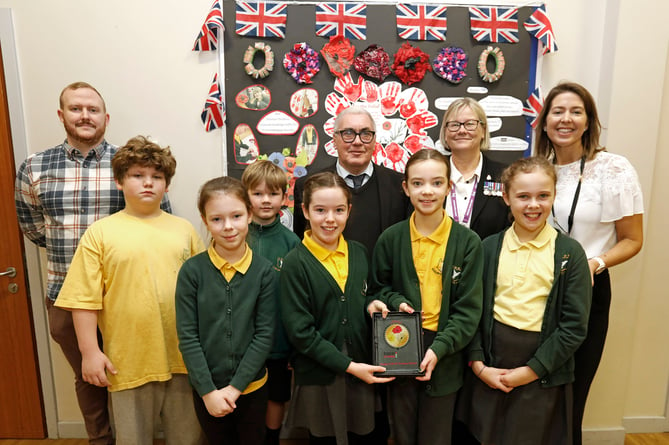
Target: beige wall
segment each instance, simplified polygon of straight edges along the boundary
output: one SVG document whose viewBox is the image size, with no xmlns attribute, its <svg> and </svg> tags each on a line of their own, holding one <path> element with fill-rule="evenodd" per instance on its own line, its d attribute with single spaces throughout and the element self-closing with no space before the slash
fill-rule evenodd
<svg viewBox="0 0 669 445">
<path fill-rule="evenodd" d="M 547 0 L 547 7 L 556 31 L 559 52 L 543 57 L 541 82 L 545 92 L 562 78 L 577 81 L 589 88 L 598 101 L 605 131 L 604 140 L 610 151 L 626 156 L 638 170 L 645 196 L 646 245 L 640 254 L 629 262 L 614 269 L 614 300 L 611 315 L 611 326 L 603 363 L 594 385 L 586 416 L 587 442 L 621 444 L 624 427 L 629 431 L 669 431 L 666 415 L 669 354 L 665 340 L 669 338 L 669 301 L 665 285 L 660 278 L 668 262 L 668 235 L 661 225 L 669 219 L 669 207 L 664 196 L 669 162 L 668 146 L 669 80 L 667 66 L 669 1 L 661 0 Z M 20 85 L 26 143 L 16 147 L 17 157 L 52 146 L 63 138 L 62 126 L 56 118 L 57 94 L 64 85 L 75 80 L 88 80 L 104 94 L 112 118 L 107 139 L 120 144 L 137 133 L 148 134 L 162 143 L 171 145 L 179 163 L 170 193 L 176 212 L 200 226 L 195 206 L 196 189 L 206 179 L 222 173 L 221 132 L 204 133 L 199 115 L 210 80 L 217 68 L 216 55 L 192 53 L 189 49 L 212 1 L 158 0 L 98 2 L 71 0 L 66 3 L 42 1 L 0 0 L 0 8 L 12 8 Z M 51 347 L 57 411 L 54 415 L 61 435 L 79 434 L 83 431 L 73 394 L 70 372 L 57 349 Z M 32 270 L 31 278 L 39 277 L 39 271 Z"/>
</svg>

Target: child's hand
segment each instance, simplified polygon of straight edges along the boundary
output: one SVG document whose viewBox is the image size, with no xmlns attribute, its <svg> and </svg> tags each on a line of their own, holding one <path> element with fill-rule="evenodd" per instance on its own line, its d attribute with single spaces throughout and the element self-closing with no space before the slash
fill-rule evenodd
<svg viewBox="0 0 669 445">
<path fill-rule="evenodd" d="M 508 386 L 501 382 L 501 377 L 511 370 L 485 366 L 482 361 L 476 361 L 472 363 L 472 371 L 476 374 L 478 378 L 491 388 L 500 390 L 508 394 L 513 388 Z"/>
<path fill-rule="evenodd" d="M 209 392 L 211 393 L 206 394 L 202 397 L 206 407 L 209 414 L 215 417 L 222 417 L 233 412 L 235 406 L 231 406 L 226 400 L 223 392 L 225 388 L 222 389 Z"/>
<path fill-rule="evenodd" d="M 346 372 L 351 374 L 368 384 L 377 383 L 386 383 L 394 380 L 394 377 L 379 377 L 374 375 L 375 372 L 384 372 L 386 369 L 380 366 L 375 366 L 363 363 L 359 363 L 351 361 L 346 371 Z"/>
<path fill-rule="evenodd" d="M 229 385 L 220 390 L 224 399 L 225 399 L 229 406 L 236 410 L 236 401 L 241 394 L 241 391 L 234 387 Z"/>
<path fill-rule="evenodd" d="M 416 377 L 416 380 L 423 381 L 430 381 L 432 372 L 438 361 L 438 359 L 436 355 L 432 349 L 428 349 L 423 360 L 420 365 L 420 369 L 426 373 L 422 376 Z"/>
<path fill-rule="evenodd" d="M 93 385 L 101 387 L 106 387 L 111 386 L 106 374 L 106 369 L 114 376 L 117 372 L 110 360 L 100 349 L 90 354 L 82 354 L 82 378 L 87 382 Z"/>
<path fill-rule="evenodd" d="M 369 315 L 373 318 L 373 314 L 376 312 L 380 312 L 382 313 L 382 317 L 385 319 L 389 311 L 389 310 L 386 304 L 379 300 L 374 300 L 368 305 L 367 310 Z"/>
<path fill-rule="evenodd" d="M 538 379 L 537 374 L 528 366 L 524 366 L 510 370 L 500 377 L 500 381 L 505 385 L 512 388 L 528 384 Z"/>
<path fill-rule="evenodd" d="M 403 312 L 410 313 L 410 314 L 414 312 L 414 310 L 411 306 L 406 303 L 401 303 L 398 308 L 399 311 Z"/>
</svg>

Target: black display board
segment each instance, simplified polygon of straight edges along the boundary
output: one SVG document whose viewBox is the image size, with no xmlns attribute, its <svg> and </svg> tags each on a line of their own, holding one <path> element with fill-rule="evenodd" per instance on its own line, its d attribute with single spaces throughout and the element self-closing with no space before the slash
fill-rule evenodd
<svg viewBox="0 0 669 445">
<path fill-rule="evenodd" d="M 285 39 L 244 37 L 235 33 L 235 1 L 224 0 L 225 31 L 224 36 L 225 80 L 225 97 L 227 109 L 226 136 L 228 155 L 228 173 L 239 178 L 246 165 L 238 164 L 235 159 L 233 137 L 235 128 L 240 124 L 247 124 L 252 128 L 261 154 L 277 152 L 287 146 L 294 154 L 301 130 L 307 124 L 315 125 L 319 136 L 318 154 L 307 170 L 317 170 L 332 162 L 333 158 L 324 152 L 323 145 L 332 138 L 323 133 L 323 124 L 331 117 L 325 110 L 323 102 L 327 94 L 332 93 L 335 79 L 321 56 L 321 70 L 308 85 L 297 84 L 283 68 L 283 57 L 295 43 L 306 42 L 318 52 L 330 40 L 315 34 L 315 3 L 288 3 Z M 396 26 L 396 6 L 388 4 L 367 4 L 367 40 L 350 40 L 355 45 L 357 54 L 372 44 L 381 45 L 389 54 L 392 60 L 399 47 L 407 41 L 430 55 L 432 61 L 444 46 L 459 46 L 470 56 L 465 79 L 461 84 L 452 84 L 429 71 L 421 82 L 411 85 L 425 91 L 430 101 L 429 110 L 436 114 L 440 124 L 444 111 L 435 108 L 434 101 L 440 97 L 472 97 L 479 100 L 489 95 L 510 95 L 524 102 L 528 95 L 528 82 L 533 88 L 536 65 L 533 60 L 537 45 L 523 27 L 523 23 L 533 11 L 533 7 L 521 7 L 518 14 L 519 44 L 498 43 L 492 44 L 477 42 L 471 36 L 468 7 L 449 6 L 447 10 L 447 28 L 446 41 L 409 41 L 398 37 Z M 266 78 L 256 80 L 245 73 L 243 60 L 244 52 L 255 42 L 265 42 L 272 46 L 275 59 L 275 70 Z M 506 61 L 505 71 L 500 80 L 493 83 L 484 83 L 477 73 L 477 62 L 480 54 L 489 45 L 502 48 Z M 294 135 L 261 135 L 256 128 L 258 121 L 269 111 L 282 110 L 299 121 L 299 130 Z M 290 111 L 289 102 L 292 94 L 305 86 L 320 91 L 318 112 L 307 118 L 296 118 Z M 271 91 L 271 104 L 266 110 L 260 111 L 241 108 L 234 102 L 239 91 L 256 84 L 261 84 Z M 525 118 L 521 116 L 502 117 L 503 128 L 490 136 L 511 136 L 527 140 L 528 128 Z M 490 151 L 490 157 L 505 163 L 522 156 L 523 151 Z M 488 90 L 487 94 L 468 94 L 467 89 L 473 86 L 485 86 Z M 432 139 L 438 141 L 439 129 L 439 125 L 427 130 Z M 255 67 L 262 67 L 263 57 L 258 54 L 255 58 Z M 356 81 L 361 75 L 352 69 L 352 76 Z M 393 74 L 384 81 L 399 81 Z M 488 70 L 493 71 L 491 59 Z M 403 90 L 409 87 L 403 84 Z"/>
</svg>

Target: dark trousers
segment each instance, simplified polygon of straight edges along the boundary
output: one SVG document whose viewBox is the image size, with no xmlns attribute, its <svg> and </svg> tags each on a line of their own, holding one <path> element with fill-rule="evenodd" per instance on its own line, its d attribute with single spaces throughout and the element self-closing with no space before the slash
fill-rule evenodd
<svg viewBox="0 0 669 445">
<path fill-rule="evenodd" d="M 246 395 L 240 395 L 236 402 L 237 408 L 231 413 L 222 417 L 215 417 L 210 415 L 202 398 L 193 390 L 193 396 L 196 415 L 204 433 L 210 445 L 264 445 L 266 427 L 265 422 L 268 394 L 267 384 L 261 388 Z"/>
<path fill-rule="evenodd" d="M 79 407 L 83 417 L 90 445 L 110 445 L 114 443 L 110 423 L 108 407 L 108 388 L 95 386 L 84 381 L 82 375 L 82 357 L 78 345 L 71 312 L 67 310 L 54 306 L 54 302 L 47 298 L 46 303 L 51 337 L 60 347 L 75 375 L 75 390 Z M 100 345 L 103 343 L 98 331 Z"/>
<path fill-rule="evenodd" d="M 609 321 L 609 312 L 611 301 L 611 288 L 609 271 L 606 270 L 594 277 L 594 282 L 592 298 L 592 304 L 588 324 L 587 337 L 575 354 L 575 379 L 573 386 L 574 403 L 573 408 L 573 429 L 574 445 L 582 445 L 582 424 L 588 393 L 602 357 Z"/>
</svg>

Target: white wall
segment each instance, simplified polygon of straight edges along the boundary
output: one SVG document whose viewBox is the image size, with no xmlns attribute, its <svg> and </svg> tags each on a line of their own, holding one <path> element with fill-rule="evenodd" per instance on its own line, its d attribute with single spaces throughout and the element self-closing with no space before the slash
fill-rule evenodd
<svg viewBox="0 0 669 445">
<path fill-rule="evenodd" d="M 547 7 L 555 29 L 559 51 L 544 57 L 541 83 L 545 92 L 562 78 L 577 81 L 590 88 L 598 103 L 605 130 L 604 141 L 610 151 L 626 156 L 638 170 L 645 196 L 646 247 L 631 261 L 614 269 L 614 298 L 608 342 L 586 413 L 587 440 L 591 443 L 622 444 L 623 429 L 653 431 L 669 430 L 666 414 L 669 353 L 664 341 L 669 337 L 668 309 L 669 301 L 661 276 L 667 263 L 668 236 L 662 226 L 669 217 L 664 174 L 669 170 L 668 131 L 669 96 L 667 62 L 669 2 L 662 0 L 547 0 Z M 11 8 L 13 14 L 28 152 L 35 152 L 54 145 L 65 137 L 56 115 L 58 94 L 63 86 L 75 80 L 85 80 L 96 86 L 106 99 L 111 118 L 107 139 L 120 145 L 135 134 L 147 134 L 172 148 L 179 163 L 170 193 L 176 212 L 200 227 L 195 204 L 197 189 L 204 180 L 222 174 L 221 131 L 204 133 L 199 114 L 217 63 L 214 54 L 200 54 L 189 51 L 212 1 L 208 0 L 181 1 L 173 0 L 117 0 L 112 2 L 24 0 L 0 0 L 0 8 Z M 70 371 L 55 347 L 53 362 L 60 434 L 75 434 L 82 431 L 71 384 Z"/>
</svg>

